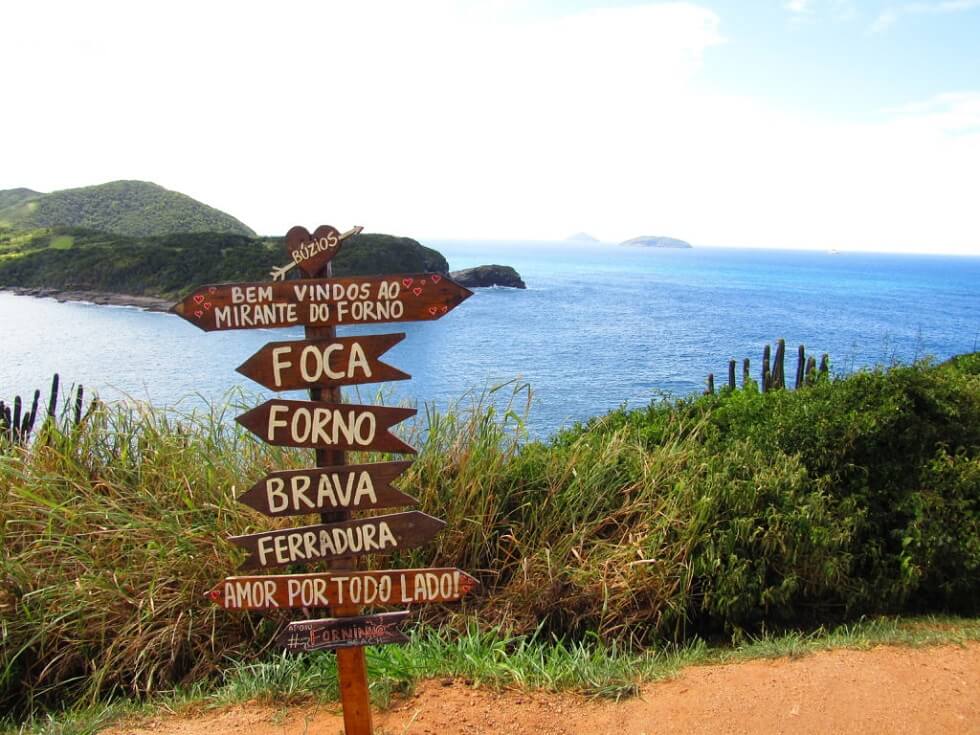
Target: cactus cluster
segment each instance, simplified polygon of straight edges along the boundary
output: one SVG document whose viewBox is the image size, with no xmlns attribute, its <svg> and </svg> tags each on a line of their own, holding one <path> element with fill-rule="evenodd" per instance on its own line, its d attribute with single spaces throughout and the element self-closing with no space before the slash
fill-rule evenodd
<svg viewBox="0 0 980 735">
<path fill-rule="evenodd" d="M 762 369 L 759 386 L 763 392 L 786 389 L 785 367 L 785 339 L 778 339 L 774 355 L 770 345 L 765 345 L 762 358 Z M 807 356 L 805 346 L 801 344 L 798 348 L 798 360 L 795 377 L 794 386 L 797 390 L 805 386 L 813 385 L 818 379 L 829 375 L 829 355 L 825 353 L 821 356 L 819 367 L 814 356 Z M 743 359 L 742 384 L 743 389 L 754 382 L 751 378 L 750 358 Z M 730 359 L 728 366 L 728 389 L 736 390 L 736 360 Z M 714 373 L 708 373 L 706 394 L 714 394 Z"/>
<path fill-rule="evenodd" d="M 21 396 L 15 396 L 11 405 L 7 405 L 4 400 L 0 400 L 0 445 L 23 445 L 27 443 L 35 427 L 37 420 L 41 391 L 35 390 L 30 409 L 25 411 Z M 60 381 L 59 374 L 53 374 L 45 421 L 56 421 Z M 78 385 L 74 398 L 73 424 L 77 426 L 82 420 L 81 412 L 84 398 L 84 390 L 82 385 Z"/>
</svg>

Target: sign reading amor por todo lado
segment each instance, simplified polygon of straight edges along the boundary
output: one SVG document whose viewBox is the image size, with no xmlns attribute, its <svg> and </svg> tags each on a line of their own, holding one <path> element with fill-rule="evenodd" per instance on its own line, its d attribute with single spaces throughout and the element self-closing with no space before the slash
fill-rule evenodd
<svg viewBox="0 0 980 735">
<path fill-rule="evenodd" d="M 394 425 L 414 415 L 417 409 L 308 401 L 272 399 L 237 417 L 236 421 L 267 443 L 271 445 L 344 450 L 415 453 L 416 450 L 388 431 Z"/>
<path fill-rule="evenodd" d="M 411 461 L 388 462 L 272 472 L 240 495 L 236 500 L 266 515 L 275 517 L 344 510 L 355 511 L 411 505 L 416 504 L 416 499 L 392 487 L 391 482 L 411 466 Z"/>
<path fill-rule="evenodd" d="M 278 642 L 289 651 L 306 651 L 407 642 L 408 638 L 400 631 L 400 626 L 408 617 L 408 611 L 401 611 L 374 615 L 340 618 L 317 619 L 291 622 L 279 637 Z"/>
<path fill-rule="evenodd" d="M 286 281 L 204 285 L 172 308 L 173 312 L 205 331 L 301 326 L 328 326 L 434 320 L 440 318 L 473 293 L 442 274 L 422 274 L 319 279 L 301 279 Z"/>
<path fill-rule="evenodd" d="M 294 341 L 271 342 L 264 346 L 237 369 L 238 372 L 271 390 L 278 391 L 315 387 L 330 387 L 409 379 L 410 375 L 380 361 L 379 357 L 406 337 L 404 333 Z"/>
<path fill-rule="evenodd" d="M 456 602 L 480 586 L 477 580 L 457 568 L 428 568 L 361 572 L 335 572 L 289 575 L 246 576 L 228 577 L 210 590 L 206 595 L 216 604 L 228 610 L 259 611 L 277 609 L 330 607 L 337 605 L 402 605 Z"/>
<path fill-rule="evenodd" d="M 230 537 L 231 542 L 250 553 L 239 568 L 243 570 L 354 557 L 372 553 L 388 554 L 422 545 L 431 539 L 445 526 L 445 522 L 420 511 L 409 511 L 399 513 L 326 524 L 322 524 Z"/>
</svg>

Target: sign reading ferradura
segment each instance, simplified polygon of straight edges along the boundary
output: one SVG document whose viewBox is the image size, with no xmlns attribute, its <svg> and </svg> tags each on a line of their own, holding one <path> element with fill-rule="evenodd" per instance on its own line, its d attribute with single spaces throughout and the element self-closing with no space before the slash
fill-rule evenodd
<svg viewBox="0 0 980 735">
<path fill-rule="evenodd" d="M 400 631 L 399 626 L 408 616 L 408 611 L 402 611 L 366 616 L 309 620 L 291 622 L 280 636 L 278 642 L 290 651 L 307 651 L 382 644 L 407 642 L 408 638 Z"/>
<path fill-rule="evenodd" d="M 411 378 L 379 357 L 406 337 L 403 333 L 337 337 L 336 325 L 436 320 L 473 294 L 441 273 L 330 278 L 330 262 L 348 237 L 362 232 L 360 226 L 344 232 L 323 224 L 312 233 L 300 225 L 288 231 L 285 243 L 291 262 L 270 272 L 273 281 L 202 285 L 171 310 L 204 331 L 306 326 L 305 340 L 269 342 L 238 368 L 240 373 L 273 391 L 310 389 L 309 401 L 272 399 L 239 416 L 236 420 L 268 445 L 315 448 L 316 467 L 269 472 L 238 498 L 241 502 L 270 517 L 286 517 L 318 512 L 321 523 L 231 537 L 230 541 L 247 552 L 241 570 L 327 561 L 331 572 L 228 577 L 206 593 L 214 603 L 230 610 L 329 609 L 335 617 L 291 622 L 278 640 L 288 651 L 336 650 L 346 735 L 369 735 L 373 732 L 363 646 L 408 641 L 399 626 L 409 617 L 406 611 L 360 616 L 362 606 L 457 602 L 479 586 L 475 579 L 457 568 L 357 571 L 350 560 L 369 554 L 385 555 L 426 544 L 446 523 L 417 510 L 352 519 L 352 512 L 414 505 L 417 501 L 391 484 L 411 466 L 410 460 L 347 465 L 345 451 L 415 453 L 414 449 L 389 430 L 417 412 L 413 409 L 343 403 L 339 387 Z M 294 267 L 311 277 L 285 280 Z"/>
<path fill-rule="evenodd" d="M 400 550 L 417 547 L 427 542 L 445 526 L 445 522 L 418 510 L 328 524 L 322 524 L 230 537 L 231 542 L 251 553 L 238 568 L 251 569 L 322 560 L 328 560 L 359 556 L 370 553 L 390 554 Z"/>
<path fill-rule="evenodd" d="M 201 287 L 170 310 L 205 331 L 300 326 L 328 326 L 433 320 L 440 318 L 473 293 L 440 273 L 319 279 L 301 279 L 288 281 L 207 285 Z"/>
<path fill-rule="evenodd" d="M 425 603 L 457 602 L 479 586 L 477 580 L 457 568 L 428 568 L 363 572 L 337 572 L 302 574 L 228 577 L 210 590 L 207 595 L 216 604 L 226 609 L 255 611 L 277 609 L 329 607 L 337 605 L 405 605 Z"/>
</svg>

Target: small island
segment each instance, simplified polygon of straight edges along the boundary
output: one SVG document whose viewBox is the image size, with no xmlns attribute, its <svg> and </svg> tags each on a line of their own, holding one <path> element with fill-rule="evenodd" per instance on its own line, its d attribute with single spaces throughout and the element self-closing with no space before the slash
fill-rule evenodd
<svg viewBox="0 0 980 735">
<path fill-rule="evenodd" d="M 526 289 L 526 285 L 516 270 L 510 266 L 494 265 L 485 265 L 476 267 L 449 272 L 449 276 L 455 281 L 461 285 L 472 288 L 503 287 Z"/>
<path fill-rule="evenodd" d="M 691 249 L 692 245 L 685 241 L 679 239 L 661 236 L 640 236 L 621 242 L 620 245 L 631 246 L 659 248 L 684 249 Z"/>
<path fill-rule="evenodd" d="M 577 232 L 565 238 L 566 241 L 584 242 L 591 243 L 600 243 L 599 239 L 586 232 Z"/>
</svg>

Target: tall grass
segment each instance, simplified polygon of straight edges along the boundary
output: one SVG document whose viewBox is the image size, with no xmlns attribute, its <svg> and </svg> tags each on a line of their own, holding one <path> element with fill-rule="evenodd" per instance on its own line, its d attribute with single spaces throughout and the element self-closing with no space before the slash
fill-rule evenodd
<svg viewBox="0 0 980 735">
<path fill-rule="evenodd" d="M 918 365 L 864 373 L 794 392 L 737 391 L 612 413 L 543 441 L 529 441 L 522 426 L 530 394 L 514 385 L 443 413 L 428 407 L 406 437 L 420 447 L 418 459 L 399 485 L 448 525 L 432 545 L 372 565 L 456 565 L 479 576 L 485 593 L 457 608 L 438 606 L 420 611 L 424 619 L 466 632 L 475 609 L 484 625 L 521 634 L 535 631 L 570 643 L 592 639 L 631 647 L 684 641 L 707 635 L 743 636 L 802 622 L 823 622 L 882 612 L 925 609 L 977 610 L 980 590 L 980 360 L 968 357 L 951 366 Z M 276 525 L 233 499 L 267 471 L 308 464 L 308 452 L 267 447 L 229 421 L 234 402 L 203 415 L 185 418 L 139 406 L 96 406 L 77 427 L 46 425 L 31 446 L 0 450 L 0 705 L 25 711 L 42 704 L 97 700 L 115 692 L 138 695 L 217 677 L 230 662 L 264 660 L 282 617 L 230 613 L 211 606 L 203 592 L 236 568 L 240 555 L 223 539 Z"/>
</svg>

